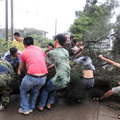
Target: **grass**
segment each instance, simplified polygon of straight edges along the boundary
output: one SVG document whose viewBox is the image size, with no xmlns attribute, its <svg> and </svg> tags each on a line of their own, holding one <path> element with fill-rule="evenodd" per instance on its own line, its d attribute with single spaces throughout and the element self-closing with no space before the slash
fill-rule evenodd
<svg viewBox="0 0 120 120">
<path fill-rule="evenodd" d="M 47 48 L 40 48 L 45 52 L 46 49 L 47 51 Z"/>
</svg>

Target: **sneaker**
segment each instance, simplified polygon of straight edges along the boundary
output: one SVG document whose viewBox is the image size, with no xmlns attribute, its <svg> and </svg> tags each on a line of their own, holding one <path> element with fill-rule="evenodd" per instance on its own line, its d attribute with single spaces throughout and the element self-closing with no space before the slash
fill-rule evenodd
<svg viewBox="0 0 120 120">
<path fill-rule="evenodd" d="M 4 106 L 0 103 L 0 110 L 4 110 Z"/>
<path fill-rule="evenodd" d="M 29 113 L 33 112 L 32 108 L 30 111 L 29 109 Z"/>
<path fill-rule="evenodd" d="M 20 107 L 18 110 L 19 113 L 27 115 L 30 113 L 29 111 L 25 112 L 24 113 Z"/>
</svg>

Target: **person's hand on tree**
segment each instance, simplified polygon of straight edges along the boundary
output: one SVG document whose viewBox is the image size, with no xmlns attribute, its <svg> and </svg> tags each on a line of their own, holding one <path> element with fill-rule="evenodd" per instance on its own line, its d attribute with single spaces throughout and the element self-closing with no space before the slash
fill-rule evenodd
<svg viewBox="0 0 120 120">
<path fill-rule="evenodd" d="M 120 85 L 120 82 L 118 82 L 118 85 Z"/>
<path fill-rule="evenodd" d="M 98 57 L 103 60 L 105 57 L 102 56 L 104 55 L 99 55 Z"/>
<path fill-rule="evenodd" d="M 84 47 L 84 46 L 80 46 L 80 47 L 83 51 Z"/>
</svg>

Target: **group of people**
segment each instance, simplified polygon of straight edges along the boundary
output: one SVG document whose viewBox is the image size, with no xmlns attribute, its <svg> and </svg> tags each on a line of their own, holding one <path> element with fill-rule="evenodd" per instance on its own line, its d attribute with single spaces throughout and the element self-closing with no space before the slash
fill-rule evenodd
<svg viewBox="0 0 120 120">
<path fill-rule="evenodd" d="M 54 49 L 48 52 L 48 53 L 46 56 L 45 54 L 42 50 L 42 49 L 36 46 L 34 46 L 34 41 L 32 37 L 25 37 L 23 40 L 23 44 L 25 49 L 21 52 L 17 48 L 16 46 L 11 48 L 10 48 L 9 52 L 8 52 L 4 55 L 3 59 L 7 60 L 11 64 L 15 71 L 17 67 L 17 73 L 20 74 L 21 70 L 25 70 L 24 71 L 26 74 L 23 79 L 20 86 L 20 92 L 21 102 L 20 107 L 18 111 L 23 114 L 28 114 L 34 110 L 36 102 L 36 100 L 39 94 L 39 91 L 43 85 L 45 85 L 44 86 L 41 92 L 41 96 L 39 104 L 37 107 L 37 108 L 39 111 L 43 111 L 44 107 L 47 107 L 47 109 L 51 109 L 51 104 L 53 104 L 56 91 L 57 90 L 61 89 L 66 87 L 70 81 L 70 68 L 71 70 L 69 63 L 69 53 L 63 48 L 65 41 L 66 43 L 66 38 L 63 34 L 59 34 L 55 36 L 54 41 Z M 47 82 L 46 81 L 47 76 L 48 72 L 46 64 L 48 63 L 52 65 L 50 66 L 55 66 L 56 70 L 56 73 L 54 77 Z M 4 106 L 1 101 L 1 110 L 3 110 L 5 106 Z M 30 97 L 29 100 L 27 94 L 29 90 L 30 91 Z M 6 68 L 4 71 L 5 72 Z"/>
<path fill-rule="evenodd" d="M 41 88 L 43 88 L 41 92 L 41 95 L 39 104 L 36 108 L 40 111 L 43 111 L 45 106 L 49 111 L 51 108 L 51 104 L 53 104 L 55 99 L 55 95 L 56 91 L 64 88 L 69 84 L 70 80 L 70 72 L 71 68 L 70 65 L 74 65 L 75 63 L 77 64 L 81 62 L 88 61 L 83 65 L 82 72 L 83 76 L 82 79 L 83 85 L 84 83 L 86 87 L 92 88 L 94 85 L 94 74 L 95 68 L 91 60 L 88 56 L 84 57 L 76 58 L 76 56 L 74 57 L 74 61 L 73 63 L 69 62 L 70 57 L 75 55 L 74 54 L 81 49 L 81 52 L 84 48 L 84 47 L 81 42 L 77 42 L 75 36 L 71 36 L 70 38 L 68 34 L 62 35 L 64 34 L 59 34 L 55 36 L 54 41 L 54 45 L 51 43 L 48 44 L 47 49 L 44 53 L 40 47 L 34 46 L 34 41 L 32 37 L 26 37 L 23 39 L 17 31 L 14 35 L 15 40 L 13 42 L 13 47 L 6 53 L 2 59 L 7 60 L 10 64 L 6 63 L 8 64 L 7 66 L 3 66 L 2 62 L 0 62 L 0 88 L 4 87 L 9 84 L 9 82 L 3 85 L 1 84 L 4 76 L 5 74 L 7 77 L 3 79 L 12 79 L 10 75 L 7 73 L 11 73 L 10 72 L 11 65 L 13 69 L 17 74 L 21 74 L 21 69 L 22 71 L 23 69 L 26 74 L 23 79 L 20 86 L 20 92 L 21 102 L 20 107 L 18 111 L 23 114 L 28 114 L 32 112 L 35 108 L 36 101 L 39 94 Z M 104 94 L 102 97 L 98 98 L 94 98 L 94 99 L 101 100 L 111 95 L 116 94 L 120 92 L 120 87 L 116 87 Z M 56 73 L 54 77 L 48 81 L 46 82 L 47 75 L 48 73 L 48 69 L 52 68 L 55 67 Z M 99 54 L 99 58 L 112 64 L 120 68 L 120 64 L 106 58 Z M 4 108 L 7 104 L 6 104 L 1 100 L 0 106 L 0 110 L 3 110 Z M 28 99 L 27 92 L 30 91 L 30 98 Z M 45 65 L 49 63 L 49 66 Z M 79 54 L 82 52 L 78 53 Z"/>
</svg>

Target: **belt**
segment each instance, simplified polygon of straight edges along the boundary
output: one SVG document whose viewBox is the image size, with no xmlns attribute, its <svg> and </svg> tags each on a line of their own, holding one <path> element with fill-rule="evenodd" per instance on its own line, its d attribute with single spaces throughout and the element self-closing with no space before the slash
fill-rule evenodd
<svg viewBox="0 0 120 120">
<path fill-rule="evenodd" d="M 39 76 L 27 73 L 29 76 L 37 78 L 42 78 L 46 76 L 46 74 Z"/>
<path fill-rule="evenodd" d="M 94 79 L 94 77 L 90 78 L 86 78 L 82 77 L 84 79 Z"/>
</svg>

